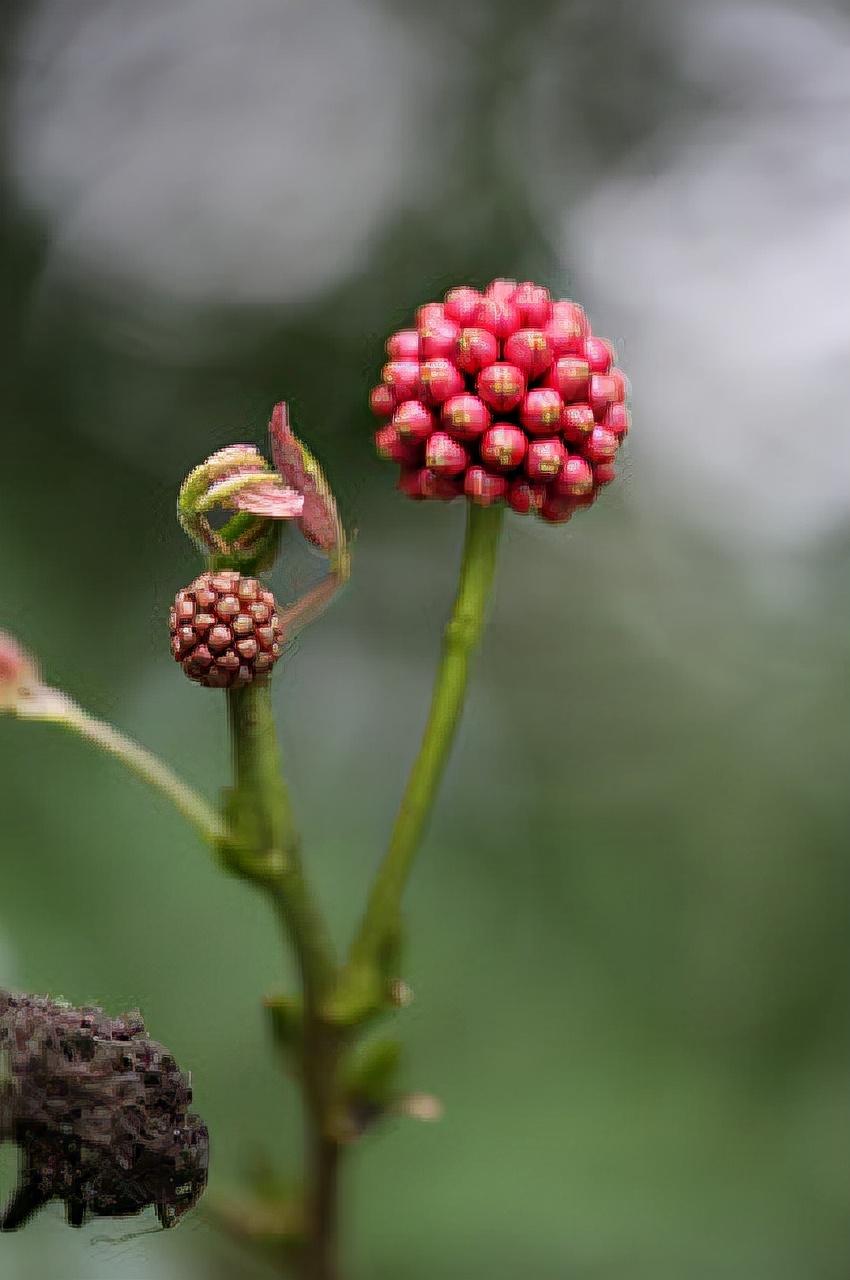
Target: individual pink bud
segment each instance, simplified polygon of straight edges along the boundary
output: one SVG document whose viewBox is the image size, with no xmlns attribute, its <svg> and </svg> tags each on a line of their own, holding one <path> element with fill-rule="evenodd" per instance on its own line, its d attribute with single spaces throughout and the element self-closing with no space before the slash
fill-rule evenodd
<svg viewBox="0 0 850 1280">
<path fill-rule="evenodd" d="M 488 284 L 485 290 L 486 297 L 501 301 L 512 301 L 514 295 L 518 286 L 517 281 L 503 278 L 496 278 Z"/>
<path fill-rule="evenodd" d="M 584 337 L 589 330 L 586 314 L 579 305 L 570 301 L 557 301 L 552 304 L 552 314 L 544 329 L 556 357 L 564 355 L 582 355 Z"/>
<path fill-rule="evenodd" d="M 540 517 L 548 523 L 559 524 L 568 522 L 572 517 L 576 509 L 576 504 L 574 500 L 554 493 L 548 493 L 539 511 Z"/>
<path fill-rule="evenodd" d="M 549 369 L 553 359 L 553 352 L 548 340 L 542 330 L 529 328 L 519 330 L 508 337 L 504 343 L 504 358 L 522 370 L 528 381 L 533 381 Z"/>
<path fill-rule="evenodd" d="M 593 476 L 595 484 L 600 487 L 604 486 L 612 482 L 616 477 L 616 469 L 613 463 L 597 463 L 593 469 Z"/>
<path fill-rule="evenodd" d="M 475 465 L 468 468 L 464 477 L 464 491 L 467 496 L 480 505 L 491 505 L 505 497 L 508 489 L 508 482 L 505 477 L 488 471 L 483 467 Z"/>
<path fill-rule="evenodd" d="M 471 287 L 463 286 L 449 290 L 445 296 L 444 308 L 446 316 L 455 321 L 458 325 L 465 326 L 472 324 L 482 299 L 481 292 Z"/>
<path fill-rule="evenodd" d="M 550 435 L 559 429 L 563 410 L 563 400 L 555 389 L 548 387 L 532 388 L 523 399 L 519 411 L 520 421 L 527 431 L 534 435 Z"/>
<path fill-rule="evenodd" d="M 415 500 L 422 500 L 426 498 L 427 494 L 426 490 L 429 477 L 433 478 L 426 468 L 420 467 L 407 467 L 401 466 L 396 487 L 406 496 Z"/>
<path fill-rule="evenodd" d="M 613 360 L 613 349 L 610 343 L 602 338 L 589 334 L 583 339 L 582 354 L 588 363 L 591 373 L 606 374 L 610 370 Z"/>
<path fill-rule="evenodd" d="M 554 300 L 552 306 L 552 318 L 563 321 L 567 321 L 573 324 L 583 336 L 588 334 L 590 330 L 588 319 L 583 307 L 574 301 L 567 299 Z"/>
<path fill-rule="evenodd" d="M 583 447 L 583 453 L 587 460 L 593 463 L 610 463 L 616 455 L 619 445 L 618 439 L 612 432 L 598 425 L 592 430 Z"/>
<path fill-rule="evenodd" d="M 370 407 L 374 415 L 380 418 L 386 418 L 391 416 L 395 407 L 396 399 L 392 388 L 383 383 L 371 389 L 369 401 Z"/>
<path fill-rule="evenodd" d="M 446 502 L 451 501 L 463 495 L 463 475 L 451 476 L 429 472 L 429 477 L 424 483 L 426 497 Z"/>
<path fill-rule="evenodd" d="M 419 332 L 422 359 L 428 359 L 443 357 L 452 357 L 460 330 L 458 324 L 446 315 L 439 319 L 434 318 L 420 325 Z"/>
<path fill-rule="evenodd" d="M 414 466 L 420 462 L 421 446 L 417 443 L 402 439 L 393 423 L 389 423 L 375 432 L 374 438 L 377 452 L 380 457 L 397 462 L 406 466 Z"/>
<path fill-rule="evenodd" d="M 426 445 L 425 466 L 436 474 L 452 476 L 457 475 L 465 470 L 469 461 L 468 454 L 461 444 L 445 431 L 435 431 L 430 436 Z"/>
<path fill-rule="evenodd" d="M 562 416 L 561 425 L 564 438 L 570 443 L 578 443 L 586 439 L 596 424 L 593 411 L 587 403 L 575 404 L 565 404 Z"/>
<path fill-rule="evenodd" d="M 467 374 L 475 374 L 488 365 L 498 360 L 499 354 L 499 343 L 493 333 L 486 329 L 474 327 L 465 327 L 460 332 L 455 346 L 454 359 L 457 366 Z"/>
<path fill-rule="evenodd" d="M 490 424 L 490 412 L 481 399 L 471 394 L 465 393 L 448 398 L 442 407 L 441 418 L 444 429 L 460 440 L 473 440 L 480 436 Z"/>
<path fill-rule="evenodd" d="M 590 370 L 587 360 L 582 357 L 568 356 L 560 356 L 553 364 L 545 380 L 546 385 L 553 387 L 558 391 L 565 403 L 575 401 L 586 396 L 589 384 Z"/>
<path fill-rule="evenodd" d="M 496 471 L 512 471 L 521 464 L 528 448 L 528 442 L 525 433 L 515 424 L 504 422 L 495 422 L 483 435 L 480 445 L 480 455 L 487 467 Z"/>
<path fill-rule="evenodd" d="M 622 375 L 616 376 L 619 371 L 614 371 L 609 374 L 595 374 L 591 376 L 588 389 L 587 399 L 597 419 L 602 418 L 610 404 L 622 402 L 625 394 L 625 381 Z"/>
<path fill-rule="evenodd" d="M 539 511 L 547 496 L 547 488 L 544 484 L 532 482 L 523 477 L 519 477 L 511 482 L 506 499 L 513 510 L 519 514 L 526 514 L 530 511 Z"/>
<path fill-rule="evenodd" d="M 525 392 L 526 382 L 522 371 L 515 365 L 498 361 L 482 369 L 477 378 L 477 388 L 479 396 L 491 407 L 499 413 L 508 412 L 519 404 Z"/>
<path fill-rule="evenodd" d="M 553 484 L 553 492 L 559 496 L 576 498 L 592 491 L 594 482 L 594 474 L 588 462 L 583 458 L 576 456 L 569 456 L 565 461 Z"/>
<path fill-rule="evenodd" d="M 417 330 L 421 333 L 422 329 L 430 325 L 439 323 L 446 318 L 446 314 L 444 304 L 439 302 L 429 302 L 419 307 L 416 312 L 416 324 Z"/>
<path fill-rule="evenodd" d="M 544 482 L 553 481 L 558 475 L 566 459 L 566 451 L 561 441 L 554 437 L 546 439 L 535 439 L 530 441 L 524 463 L 524 468 L 530 480 Z"/>
<path fill-rule="evenodd" d="M 420 364 L 414 360 L 393 360 L 384 365 L 382 372 L 382 381 L 392 389 L 397 403 L 418 397 L 420 389 Z"/>
<path fill-rule="evenodd" d="M 435 499 L 449 502 L 463 493 L 463 479 L 436 474 L 424 467 L 401 468 L 397 485 L 398 489 L 406 496 L 416 500 Z"/>
<path fill-rule="evenodd" d="M 398 406 L 392 420 L 392 425 L 402 440 L 413 443 L 422 443 L 434 429 L 435 423 L 434 416 L 424 404 L 416 400 L 408 400 Z"/>
<path fill-rule="evenodd" d="M 621 402 L 611 404 L 606 411 L 600 424 L 622 439 L 628 434 L 631 423 L 631 415 L 625 405 Z"/>
<path fill-rule="evenodd" d="M 420 340 L 418 332 L 414 329 L 404 329 L 396 332 L 389 337 L 386 343 L 386 349 L 391 361 L 402 360 L 409 360 L 418 361 L 420 357 Z"/>
<path fill-rule="evenodd" d="M 420 381 L 422 396 L 426 403 L 437 406 L 442 404 L 452 396 L 464 391 L 464 382 L 461 373 L 452 362 L 444 358 L 435 358 L 425 361 L 420 367 Z"/>
<path fill-rule="evenodd" d="M 524 282 L 519 284 L 511 300 L 518 311 L 521 323 L 525 326 L 535 329 L 542 329 L 552 316 L 552 303 L 548 289 L 530 282 Z"/>
<path fill-rule="evenodd" d="M 521 327 L 519 314 L 515 306 L 508 300 L 499 296 L 487 295 L 480 304 L 475 319 L 475 326 L 488 330 L 500 339 L 504 339 Z"/>
</svg>

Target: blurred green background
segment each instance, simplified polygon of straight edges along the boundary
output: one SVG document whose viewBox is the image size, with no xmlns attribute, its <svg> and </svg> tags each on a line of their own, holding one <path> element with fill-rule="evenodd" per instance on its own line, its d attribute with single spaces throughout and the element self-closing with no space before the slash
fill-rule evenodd
<svg viewBox="0 0 850 1280">
<path fill-rule="evenodd" d="M 844 83 L 850 60 L 848 6 L 651 3 L 334 4 L 46 2 L 3 8 L 2 295 L 0 621 L 38 654 L 49 679 L 156 750 L 211 797 L 228 777 L 222 699 L 186 682 L 167 653 L 166 608 L 198 566 L 172 515 L 177 487 L 191 465 L 235 438 L 263 442 L 270 405 L 286 397 L 295 427 L 324 463 L 356 539 L 353 579 L 342 598 L 289 652 L 274 683 L 287 764 L 312 872 L 342 944 L 355 921 L 420 733 L 462 536 L 463 506 L 413 505 L 394 493 L 392 469 L 374 459 L 366 400 L 387 331 L 454 282 L 533 277 L 587 302 L 596 330 L 614 337 L 633 386 L 634 425 L 622 478 L 593 510 L 562 529 L 510 518 L 489 626 L 456 750 L 409 896 L 407 974 L 417 1000 L 397 1021 L 408 1051 L 405 1081 L 444 1100 L 440 1124 L 394 1123 L 352 1155 L 344 1195 L 351 1274 L 363 1280 L 785 1280 L 843 1280 L 848 1270 L 848 801 L 850 493 L 846 290 L 850 285 Z M 213 1134 L 212 1188 L 233 1189 L 259 1158 L 294 1170 L 300 1138 L 293 1098 L 273 1067 L 259 999 L 293 978 L 263 900 L 221 875 L 181 821 L 119 768 L 51 728 L 2 721 L 1 985 L 143 1010 L 150 1028 L 193 1073 L 197 1104 Z M 267 1275 L 195 1213 L 178 1232 L 115 1242 L 135 1221 L 67 1230 L 55 1205 L 0 1247 L 4 1277 L 145 1279 Z M 273 585 L 284 598 L 322 567 L 292 538 Z"/>
</svg>

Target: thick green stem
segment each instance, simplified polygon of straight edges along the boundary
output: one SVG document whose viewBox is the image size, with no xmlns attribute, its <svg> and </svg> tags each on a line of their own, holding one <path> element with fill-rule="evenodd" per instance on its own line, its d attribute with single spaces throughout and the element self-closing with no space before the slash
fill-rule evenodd
<svg viewBox="0 0 850 1280">
<path fill-rule="evenodd" d="M 306 882 L 288 791 L 283 778 L 268 681 L 257 680 L 247 686 L 227 691 L 235 781 L 233 816 L 239 845 L 250 855 L 236 867 L 248 878 L 255 880 L 270 892 L 274 906 L 293 944 L 302 974 L 307 1003 L 317 999 L 334 976 L 335 964 L 332 948 L 320 914 Z"/>
<path fill-rule="evenodd" d="M 469 504 L 459 585 L 453 611 L 444 633 L 443 645 L 428 719 L 418 755 L 411 772 L 383 863 L 380 867 L 350 955 L 350 967 L 356 970 L 373 966 L 398 932 L 402 896 L 454 739 L 464 701 L 471 659 L 480 639 L 493 578 L 504 511 L 502 504 L 486 507 Z"/>
<path fill-rule="evenodd" d="M 20 719 L 39 720 L 57 724 L 77 734 L 118 760 L 132 772 L 169 799 L 175 807 L 197 830 L 207 843 L 217 848 L 226 835 L 226 828 L 213 807 L 208 803 L 156 756 L 109 724 L 91 716 L 62 691 L 46 686 L 36 686 L 27 698 L 22 698 L 15 709 Z"/>
<path fill-rule="evenodd" d="M 294 947 L 299 964 L 304 999 L 300 1049 L 300 1071 L 306 1127 L 307 1226 L 299 1263 L 305 1280 L 336 1280 L 336 1211 L 340 1147 L 331 1129 L 337 1086 L 337 1064 L 341 1043 L 340 1032 L 322 1020 L 321 1005 L 336 977 L 336 961 L 324 922 L 306 881 L 288 791 L 283 778 L 268 682 L 261 680 L 227 693 L 235 780 L 231 809 L 237 844 L 231 855 L 235 870 L 268 891 L 284 932 Z"/>
</svg>

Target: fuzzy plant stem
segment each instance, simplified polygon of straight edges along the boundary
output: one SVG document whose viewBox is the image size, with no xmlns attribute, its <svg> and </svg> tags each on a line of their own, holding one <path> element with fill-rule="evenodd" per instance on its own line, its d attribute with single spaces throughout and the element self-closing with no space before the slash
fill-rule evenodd
<svg viewBox="0 0 850 1280">
<path fill-rule="evenodd" d="M 27 697 L 20 700 L 15 710 L 20 719 L 53 723 L 71 731 L 116 759 L 138 777 L 165 796 L 210 846 L 217 847 L 225 836 L 226 830 L 215 809 L 154 754 L 109 724 L 91 715 L 60 690 L 43 685 L 35 687 Z"/>
<path fill-rule="evenodd" d="M 386 950 L 392 947 L 399 933 L 402 895 L 448 760 L 463 707 L 472 657 L 480 640 L 493 579 L 505 508 L 502 504 L 485 507 L 469 504 L 459 584 L 453 610 L 444 632 L 441 655 L 429 715 L 419 751 L 406 788 L 384 860 L 379 868 L 362 922 L 351 949 L 348 967 L 350 974 L 377 973 Z"/>
<path fill-rule="evenodd" d="M 299 1258 L 304 1280 L 337 1280 L 336 1243 L 339 1146 L 332 1129 L 337 1087 L 337 1064 L 342 1045 L 341 1032 L 325 1023 L 319 1010 L 338 972 L 333 950 L 320 913 L 305 878 L 288 792 L 281 771 L 280 754 L 267 681 L 260 680 L 227 693 L 235 780 L 230 806 L 237 844 L 232 854 L 233 869 L 267 891 L 299 963 L 303 995 L 303 1020 L 300 1051 L 300 1074 L 305 1106 L 307 1180 L 306 1237 Z"/>
</svg>

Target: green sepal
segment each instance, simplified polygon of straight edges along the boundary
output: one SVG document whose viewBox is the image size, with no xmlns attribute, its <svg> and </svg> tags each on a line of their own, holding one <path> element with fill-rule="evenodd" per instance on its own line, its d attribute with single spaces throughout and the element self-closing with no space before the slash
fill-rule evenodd
<svg viewBox="0 0 850 1280">
<path fill-rule="evenodd" d="M 280 1047 L 290 1051 L 300 1049 L 303 1035 L 303 1004 L 298 998 L 285 995 L 267 996 L 263 1002 L 275 1042 Z"/>
<path fill-rule="evenodd" d="M 343 1078 L 345 1093 L 352 1100 L 382 1107 L 392 1100 L 395 1092 L 394 1084 L 401 1063 L 402 1045 L 396 1038 L 382 1037 L 364 1043 L 354 1050 L 345 1066 Z"/>
</svg>

